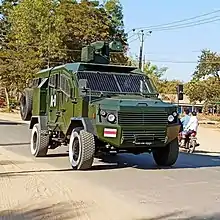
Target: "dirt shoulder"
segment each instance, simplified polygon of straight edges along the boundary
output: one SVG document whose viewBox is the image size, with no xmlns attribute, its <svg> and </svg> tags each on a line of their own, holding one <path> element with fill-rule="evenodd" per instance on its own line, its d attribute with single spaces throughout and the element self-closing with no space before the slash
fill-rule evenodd
<svg viewBox="0 0 220 220">
<path fill-rule="evenodd" d="M 59 220 L 75 219 L 82 220 L 87 219 L 102 220 L 114 219 L 127 220 L 140 218 L 144 217 L 136 204 L 129 204 L 119 199 L 112 193 L 79 177 L 76 173 L 71 170 L 55 170 L 53 166 L 35 161 L 33 159 L 18 155 L 4 149 L 0 147 L 0 216 L 7 220 L 11 219 L 20 220 L 61 219 Z"/>
<path fill-rule="evenodd" d="M 12 121 L 20 123 L 29 123 L 27 122 L 23 121 L 18 113 L 10 113 L 0 112 L 0 118 L 1 120 Z"/>
<path fill-rule="evenodd" d="M 198 129 L 198 136 L 197 134 L 198 141 L 200 145 L 196 150 L 198 154 L 199 153 L 213 155 L 220 155 L 220 143 L 219 145 L 220 139 L 220 129 L 215 127 L 216 126 L 204 125 L 200 125 Z"/>
</svg>

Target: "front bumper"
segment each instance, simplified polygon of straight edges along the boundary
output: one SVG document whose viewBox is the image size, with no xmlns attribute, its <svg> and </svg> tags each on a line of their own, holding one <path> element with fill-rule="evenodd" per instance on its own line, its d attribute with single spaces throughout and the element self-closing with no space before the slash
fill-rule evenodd
<svg viewBox="0 0 220 220">
<path fill-rule="evenodd" d="M 140 126 L 131 127 L 113 126 L 109 126 L 97 125 L 97 130 L 98 138 L 104 142 L 108 143 L 113 146 L 119 148 L 142 147 L 149 147 L 149 148 L 166 146 L 166 145 L 177 137 L 178 137 L 180 126 L 181 125 L 175 124 L 171 125 L 151 126 L 140 127 Z"/>
</svg>

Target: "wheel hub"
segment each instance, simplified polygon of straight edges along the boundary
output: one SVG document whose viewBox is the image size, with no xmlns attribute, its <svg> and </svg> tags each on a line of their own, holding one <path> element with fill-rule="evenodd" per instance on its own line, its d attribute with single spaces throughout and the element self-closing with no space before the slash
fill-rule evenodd
<svg viewBox="0 0 220 220">
<path fill-rule="evenodd" d="M 73 149 L 72 147 L 73 153 L 73 160 L 76 161 L 78 160 L 79 156 L 79 139 L 77 138 L 75 138 L 73 145 Z"/>
</svg>

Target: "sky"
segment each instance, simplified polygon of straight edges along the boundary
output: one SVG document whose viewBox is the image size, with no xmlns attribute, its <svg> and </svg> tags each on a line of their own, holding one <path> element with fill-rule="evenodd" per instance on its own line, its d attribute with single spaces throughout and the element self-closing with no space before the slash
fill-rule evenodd
<svg viewBox="0 0 220 220">
<path fill-rule="evenodd" d="M 172 30 L 160 31 L 153 31 L 150 36 L 145 35 L 144 50 L 145 59 L 150 61 L 160 67 L 169 67 L 164 77 L 170 80 L 175 79 L 181 80 L 185 82 L 190 80 L 197 64 L 196 63 L 200 54 L 202 49 L 209 49 L 216 52 L 220 52 L 220 19 L 219 21 L 192 27 Z M 220 9 L 220 0 L 186 0 L 182 1 L 172 0 L 121 0 L 124 14 L 124 20 L 126 31 L 127 32 L 133 29 L 133 28 L 153 26 L 193 17 Z M 129 50 L 129 54 L 133 56 L 139 55 L 140 41 L 138 38 L 136 41 L 137 35 L 131 36 L 134 34 L 131 32 L 128 40 L 130 49 Z M 199 20 L 217 16 L 220 18 L 220 12 L 217 13 L 198 18 L 197 21 Z M 192 63 L 172 63 L 177 61 L 189 61 Z M 196 21 L 196 20 L 185 21 L 188 22 Z M 213 20 L 218 18 L 214 17 Z M 174 25 L 180 25 L 180 23 Z"/>
</svg>

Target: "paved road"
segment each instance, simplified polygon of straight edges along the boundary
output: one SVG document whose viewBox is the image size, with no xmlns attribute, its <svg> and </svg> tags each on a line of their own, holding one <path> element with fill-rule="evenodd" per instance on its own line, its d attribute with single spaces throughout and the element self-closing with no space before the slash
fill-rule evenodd
<svg viewBox="0 0 220 220">
<path fill-rule="evenodd" d="M 95 163 L 91 171 L 79 172 L 73 171 L 69 173 L 70 167 L 67 155 L 67 149 L 64 148 L 49 152 L 48 158 L 31 158 L 29 149 L 30 133 L 27 125 L 15 123 L 7 123 L 7 121 L 0 121 L 0 146 L 9 151 L 32 159 L 37 163 L 43 163 L 52 165 L 55 171 L 63 172 L 67 171 L 68 175 L 74 175 L 74 178 L 83 178 L 88 182 L 94 184 L 98 187 L 103 187 L 117 197 L 121 199 L 126 203 L 132 203 L 142 211 L 155 216 L 165 216 L 153 219 L 178 219 L 177 216 L 185 216 L 181 219 L 220 219 L 219 209 L 220 201 L 220 156 L 194 155 L 181 154 L 175 166 L 169 169 L 160 168 L 156 167 L 151 155 L 145 154 L 136 156 L 128 154 L 124 154 L 113 157 L 107 157 L 102 160 L 96 159 Z M 210 218 L 203 218 L 207 215 Z M 195 218 L 188 218 L 193 216 Z"/>
</svg>

